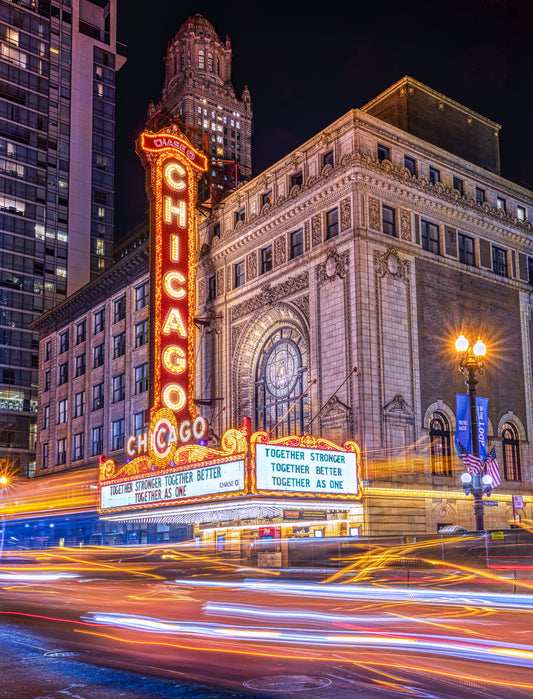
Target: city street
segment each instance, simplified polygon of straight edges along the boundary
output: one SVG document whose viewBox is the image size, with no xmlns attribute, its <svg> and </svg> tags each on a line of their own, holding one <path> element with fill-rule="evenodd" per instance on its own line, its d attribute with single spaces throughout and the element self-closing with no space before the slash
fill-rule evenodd
<svg viewBox="0 0 533 699">
<path fill-rule="evenodd" d="M 79 675 L 79 664 L 124 670 L 118 685 L 136 696 L 229 696 L 225 694 L 201 694 L 188 683 L 211 686 L 246 696 L 290 697 L 303 690 L 306 697 L 463 696 L 466 690 L 471 697 L 529 697 L 533 692 L 533 647 L 530 642 L 533 596 L 513 592 L 473 591 L 473 585 L 435 587 L 435 575 L 430 585 L 414 573 L 411 586 L 343 582 L 336 574 L 320 582 L 293 580 L 289 573 L 243 568 L 177 548 L 154 550 L 147 557 L 131 549 L 127 561 L 100 550 L 80 552 L 56 549 L 30 556 L 27 551 L 18 565 L 5 561 L 0 572 L 2 588 L 0 607 L 3 621 L 18 632 L 9 634 L 11 653 L 18 642 L 28 669 L 21 679 L 19 662 L 7 696 L 55 696 L 44 692 L 40 682 L 49 679 L 55 691 L 90 699 L 115 676 L 101 670 Z M 167 684 L 145 690 L 146 675 L 180 683 L 169 694 Z M 50 651 L 73 652 L 73 656 L 45 656 Z M 14 682 L 22 682 L 26 695 L 14 690 Z M 76 691 L 67 688 L 78 682 L 86 686 Z"/>
</svg>

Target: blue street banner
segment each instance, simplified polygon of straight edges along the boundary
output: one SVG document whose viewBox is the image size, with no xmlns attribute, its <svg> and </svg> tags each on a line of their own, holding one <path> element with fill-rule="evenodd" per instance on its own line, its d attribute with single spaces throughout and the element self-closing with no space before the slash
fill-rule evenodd
<svg viewBox="0 0 533 699">
<path fill-rule="evenodd" d="M 459 455 L 459 444 L 461 444 L 470 452 L 472 452 L 471 434 L 470 425 L 470 413 L 469 398 L 468 394 L 456 394 L 456 430 L 455 441 L 457 450 Z M 488 415 L 488 398 L 476 397 L 478 427 L 479 455 L 482 461 L 486 461 L 487 455 Z"/>
</svg>

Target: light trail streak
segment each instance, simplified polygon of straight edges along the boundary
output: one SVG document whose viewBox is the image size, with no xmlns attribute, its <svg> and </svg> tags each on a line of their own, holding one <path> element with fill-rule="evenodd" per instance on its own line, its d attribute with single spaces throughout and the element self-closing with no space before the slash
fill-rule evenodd
<svg viewBox="0 0 533 699">
<path fill-rule="evenodd" d="M 379 660 L 366 662 L 368 666 L 373 668 L 380 667 L 417 673 L 428 674 L 445 678 L 451 678 L 463 681 L 479 682 L 491 686 L 510 689 L 533 690 L 533 684 L 521 682 L 504 682 L 486 677 L 486 675 L 478 676 L 467 674 L 458 674 L 449 669 L 445 671 L 415 665 L 403 664 L 391 661 L 385 662 Z M 194 651 L 203 650 L 210 653 L 234 655 L 293 661 L 300 660 L 323 663 L 328 659 L 321 655 L 313 655 L 277 653 L 253 650 L 242 650 L 234 648 L 205 647 L 201 648 L 195 645 L 157 641 L 151 642 L 149 647 L 165 647 L 171 649 Z M 109 634 L 98 633 L 93 631 L 77 630 L 81 634 L 98 637 L 127 644 L 146 648 L 147 644 L 146 639 L 139 640 L 123 638 Z M 336 662 L 357 666 L 357 661 L 336 656 Z"/>
</svg>

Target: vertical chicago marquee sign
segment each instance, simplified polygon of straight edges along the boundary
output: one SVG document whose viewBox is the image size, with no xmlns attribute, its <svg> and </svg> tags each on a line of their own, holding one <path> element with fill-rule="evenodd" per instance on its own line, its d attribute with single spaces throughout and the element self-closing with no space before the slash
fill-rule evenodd
<svg viewBox="0 0 533 699">
<path fill-rule="evenodd" d="M 194 414 L 193 391 L 193 349 L 195 210 L 197 186 L 196 180 L 207 170 L 207 157 L 193 147 L 175 125 L 155 133 L 144 130 L 137 143 L 137 151 L 147 172 L 147 191 L 151 201 L 150 288 L 152 328 L 151 339 L 152 354 L 151 419 L 160 409 L 165 408 L 173 413 L 179 423 L 189 422 Z"/>
</svg>

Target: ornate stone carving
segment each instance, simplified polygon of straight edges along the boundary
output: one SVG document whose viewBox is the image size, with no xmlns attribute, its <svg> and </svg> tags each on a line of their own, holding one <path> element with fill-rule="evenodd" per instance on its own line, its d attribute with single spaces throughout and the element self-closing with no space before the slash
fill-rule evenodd
<svg viewBox="0 0 533 699">
<path fill-rule="evenodd" d="M 257 275 L 257 253 L 258 252 L 254 251 L 247 256 L 246 261 L 246 277 L 247 281 L 254 279 Z"/>
<path fill-rule="evenodd" d="M 232 322 L 239 319 L 252 312 L 270 305 L 283 298 L 309 287 L 309 275 L 307 271 L 295 277 L 289 277 L 285 281 L 274 287 L 267 284 L 262 285 L 260 294 L 237 305 L 232 308 Z"/>
<path fill-rule="evenodd" d="M 299 309 L 309 323 L 309 295 L 302 295 L 292 300 L 292 303 Z"/>
<path fill-rule="evenodd" d="M 333 249 L 328 254 L 326 260 L 322 263 L 316 266 L 315 273 L 318 287 L 320 288 L 326 282 L 331 281 L 337 278 L 346 278 L 349 260 L 349 252 L 344 252 L 340 255 Z"/>
<path fill-rule="evenodd" d="M 227 266 L 226 279 L 226 290 L 229 291 L 233 288 L 233 285 L 234 281 L 232 272 L 234 267 L 230 266 L 228 268 Z"/>
<path fill-rule="evenodd" d="M 383 415 L 407 418 L 410 420 L 414 420 L 414 413 L 412 409 L 400 394 L 396 394 L 392 400 L 388 404 L 383 407 Z"/>
<path fill-rule="evenodd" d="M 328 163 L 329 164 L 324 165 L 320 173 L 322 178 L 326 178 L 331 174 L 333 170 L 333 166 L 332 165 Z"/>
<path fill-rule="evenodd" d="M 205 278 L 201 280 L 200 280 L 199 284 L 198 295 L 198 304 L 202 306 L 205 302 L 206 298 L 206 282 Z"/>
<path fill-rule="evenodd" d="M 246 326 L 246 322 L 239 323 L 241 324 L 236 324 L 232 323 L 231 330 L 231 352 L 232 358 L 234 355 L 237 348 L 238 342 L 243 330 Z"/>
<path fill-rule="evenodd" d="M 217 296 L 220 296 L 224 294 L 224 269 L 222 268 L 217 271 L 216 276 L 216 290 Z"/>
<path fill-rule="evenodd" d="M 306 252 L 310 249 L 310 226 L 309 221 L 305 221 L 304 226 L 304 248 Z"/>
<path fill-rule="evenodd" d="M 294 185 L 290 190 L 289 194 L 290 198 L 296 198 L 300 192 L 302 190 L 301 189 L 300 185 Z"/>
<path fill-rule="evenodd" d="M 286 262 L 286 239 L 285 235 L 277 237 L 274 241 L 274 266 L 278 266 Z"/>
<path fill-rule="evenodd" d="M 411 214 L 408 210 L 400 209 L 400 219 L 401 239 L 411 241 L 412 239 L 411 218 Z"/>
<path fill-rule="evenodd" d="M 322 242 L 322 215 L 318 214 L 314 216 L 313 215 L 311 224 L 312 228 L 312 243 L 313 247 L 314 247 Z"/>
<path fill-rule="evenodd" d="M 351 227 L 351 204 L 349 198 L 341 199 L 340 206 L 340 228 L 341 232 Z"/>
<path fill-rule="evenodd" d="M 410 266 L 409 261 L 405 260 L 400 257 L 397 248 L 389 247 L 385 253 L 374 252 L 374 264 L 376 275 L 379 277 L 383 277 L 388 274 L 404 281 L 408 281 Z"/>
<path fill-rule="evenodd" d="M 333 418 L 334 419 L 341 417 L 343 418 L 347 417 L 350 413 L 349 407 L 339 400 L 337 396 L 332 396 L 328 401 L 324 409 L 321 414 L 321 421 L 327 421 Z"/>
<path fill-rule="evenodd" d="M 369 198 L 368 202 L 369 216 L 369 227 L 374 230 L 381 231 L 381 205 L 379 201 L 373 198 Z"/>
<path fill-rule="evenodd" d="M 222 327 L 222 317 L 214 309 L 209 311 L 207 315 L 209 322 L 206 328 L 207 335 L 220 334 Z"/>
</svg>

